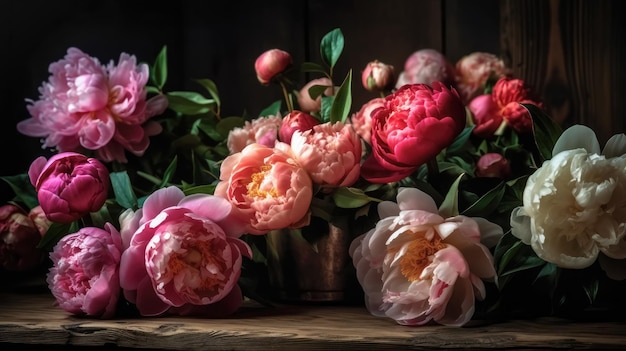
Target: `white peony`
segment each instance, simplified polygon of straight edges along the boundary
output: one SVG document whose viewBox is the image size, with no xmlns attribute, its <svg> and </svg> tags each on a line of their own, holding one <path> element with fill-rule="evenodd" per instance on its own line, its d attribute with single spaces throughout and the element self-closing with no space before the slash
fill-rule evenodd
<svg viewBox="0 0 626 351">
<path fill-rule="evenodd" d="M 523 206 L 514 210 L 511 217 L 512 234 L 531 246 L 539 257 L 562 268 L 582 269 L 592 265 L 600 255 L 600 262 L 610 278 L 617 279 L 626 279 L 626 218 L 626 134 L 616 135 L 611 138 L 601 153 L 595 133 L 588 127 L 577 125 L 566 129 L 554 147 L 552 159 L 545 161 L 539 169 L 529 177 L 523 195 Z"/>
</svg>

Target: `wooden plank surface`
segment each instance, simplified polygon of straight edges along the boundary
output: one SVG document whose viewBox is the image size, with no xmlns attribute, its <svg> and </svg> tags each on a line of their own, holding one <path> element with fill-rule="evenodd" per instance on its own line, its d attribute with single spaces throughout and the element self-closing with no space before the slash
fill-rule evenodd
<svg viewBox="0 0 626 351">
<path fill-rule="evenodd" d="M 48 293 L 28 294 L 1 293 L 0 302 L 0 344 L 60 345 L 87 346 L 114 346 L 122 348 L 165 350 L 339 350 L 366 349 L 388 350 L 409 349 L 421 350 L 444 349 L 563 349 L 622 349 L 626 344 L 626 324 L 622 322 L 595 323 L 591 322 L 575 322 L 552 318 L 494 323 L 474 321 L 462 328 L 435 326 L 411 327 L 401 326 L 390 320 L 371 316 L 362 306 L 335 306 L 283 305 L 272 308 L 248 304 L 228 319 L 208 319 L 169 317 L 154 318 L 102 320 L 72 317 L 54 305 L 54 300 Z"/>
</svg>

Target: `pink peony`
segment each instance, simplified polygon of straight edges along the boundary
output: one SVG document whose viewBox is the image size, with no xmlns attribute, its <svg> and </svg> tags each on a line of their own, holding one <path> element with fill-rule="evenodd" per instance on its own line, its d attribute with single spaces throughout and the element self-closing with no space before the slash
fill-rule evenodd
<svg viewBox="0 0 626 351">
<path fill-rule="evenodd" d="M 312 129 L 316 125 L 320 123 L 318 119 L 308 114 L 301 111 L 294 110 L 287 114 L 283 119 L 279 132 L 279 140 L 290 145 L 293 133 L 299 131 L 303 132 Z"/>
<path fill-rule="evenodd" d="M 397 88 L 407 84 L 424 84 L 431 85 L 438 80 L 446 85 L 452 85 L 454 78 L 454 66 L 449 62 L 445 56 L 438 51 L 433 49 L 421 49 L 410 55 L 405 62 L 404 71 L 400 73 L 395 86 Z"/>
<path fill-rule="evenodd" d="M 119 268 L 120 257 L 122 252 L 122 244 L 120 234 L 111 224 L 107 223 L 103 229 L 92 227 L 84 227 L 75 233 L 64 236 L 55 246 L 50 255 L 53 264 L 47 276 L 48 286 L 61 308 L 72 314 L 106 318 L 114 317 L 120 293 Z"/>
<path fill-rule="evenodd" d="M 48 230 L 52 222 L 47 218 L 45 213 L 41 207 L 42 206 L 36 206 L 29 211 L 28 216 L 33 222 L 37 230 L 40 234 L 43 237 Z"/>
<path fill-rule="evenodd" d="M 53 156 L 47 161 L 44 156 L 37 158 L 31 165 L 28 172 L 31 183 L 35 186 L 40 205 L 49 220 L 61 223 L 69 223 L 91 212 L 98 211 L 104 204 L 107 198 L 110 185 L 109 173 L 107 169 L 101 162 L 94 158 L 89 158 L 81 154 L 72 152 L 65 152 Z"/>
<path fill-rule="evenodd" d="M 247 222 L 247 232 L 253 234 L 264 234 L 273 230 L 287 228 L 298 228 L 308 225 L 310 221 L 310 213 L 309 208 L 313 195 L 312 181 L 306 170 L 297 162 L 289 145 L 279 141 L 273 149 L 259 144 L 251 144 L 239 153 L 227 157 L 222 163 L 220 173 L 220 181 L 215 190 L 215 195 L 224 197 L 230 201 L 241 215 Z"/>
<path fill-rule="evenodd" d="M 476 165 L 476 176 L 480 177 L 484 177 L 505 178 L 509 176 L 511 172 L 511 166 L 509 162 L 505 157 L 498 153 L 486 153 L 480 157 Z"/>
<path fill-rule="evenodd" d="M 230 155 L 239 152 L 252 143 L 258 143 L 269 147 L 273 147 L 278 138 L 278 132 L 282 122 L 282 117 L 279 115 L 275 116 L 259 117 L 251 121 L 246 121 L 243 127 L 234 128 L 229 133 L 227 140 L 227 145 Z"/>
<path fill-rule="evenodd" d="M 352 125 L 354 129 L 357 133 L 368 145 L 371 141 L 372 114 L 377 108 L 384 107 L 385 98 L 375 98 L 370 100 L 363 105 L 358 112 L 352 115 L 351 120 Z"/>
<path fill-rule="evenodd" d="M 472 114 L 475 126 L 471 133 L 477 136 L 486 139 L 494 135 L 503 122 L 503 119 L 498 106 L 495 102 L 490 94 L 483 94 L 472 99 L 468 107 Z"/>
<path fill-rule="evenodd" d="M 390 90 L 396 85 L 396 79 L 394 66 L 383 63 L 376 60 L 368 63 L 362 73 L 362 85 L 366 90 L 374 92 L 382 92 Z"/>
<path fill-rule="evenodd" d="M 361 169 L 363 177 L 370 182 L 378 183 L 395 182 L 408 176 L 422 165 L 435 157 L 445 148 L 451 144 L 464 128 L 466 119 L 465 109 L 455 89 L 449 89 L 439 82 L 434 82 L 432 88 L 425 84 L 405 85 L 392 94 L 386 97 L 384 107 L 373 110 L 372 121 L 372 134 L 371 138 L 372 154 L 363 164 Z"/>
<path fill-rule="evenodd" d="M 494 280 L 496 274 L 491 253 L 481 242 L 481 234 L 486 237 L 502 236 L 502 228 L 483 219 L 477 220 L 463 216 L 445 218 L 439 215 L 435 203 L 431 197 L 415 188 L 400 188 L 397 195 L 397 203 L 387 201 L 380 203 L 378 208 L 380 219 L 375 228 L 355 239 L 349 249 L 357 273 L 357 277 L 364 291 L 366 306 L 372 315 L 388 317 L 403 325 L 422 325 L 431 321 L 450 326 L 462 326 L 472 318 L 475 308 L 475 299 L 483 300 L 487 292 L 481 279 Z"/>
<path fill-rule="evenodd" d="M 469 103 L 472 99 L 479 95 L 483 94 L 489 80 L 496 80 L 508 74 L 509 70 L 502 59 L 493 54 L 484 52 L 474 52 L 463 57 L 457 61 L 455 68 L 456 75 L 455 78 L 455 85 L 465 105 Z"/>
<path fill-rule="evenodd" d="M 49 68 L 50 78 L 40 88 L 40 99 L 31 103 L 28 107 L 31 117 L 18 123 L 17 127 L 20 132 L 26 135 L 45 138 L 42 147 L 46 148 L 51 147 L 61 152 L 70 151 L 95 150 L 98 158 L 104 161 L 114 161 L 127 162 L 124 150 L 139 156 L 143 155 L 149 144 L 149 136 L 160 133 L 161 127 L 157 122 L 148 121 L 150 117 L 162 113 L 167 106 L 167 99 L 161 94 L 146 101 L 147 93 L 145 86 L 149 77 L 149 70 L 146 64 L 137 65 L 135 57 L 122 53 L 117 66 L 111 63 L 106 68 L 96 59 L 75 48 L 70 48 L 63 59 L 51 64 Z"/>
<path fill-rule="evenodd" d="M 0 207 L 0 270 L 11 271 L 27 271 L 35 268 L 42 263 L 44 256 L 42 250 L 37 248 L 42 236 L 38 231 L 36 226 L 23 209 L 13 204 L 7 204 Z"/>
<path fill-rule="evenodd" d="M 301 111 L 308 113 L 313 113 L 320 112 L 321 108 L 322 95 L 328 96 L 333 96 L 333 84 L 331 80 L 326 77 L 314 79 L 305 84 L 300 90 L 297 96 L 298 105 Z M 314 86 L 327 86 L 328 88 L 324 90 L 323 94 L 313 99 L 309 93 L 309 89 Z"/>
<path fill-rule="evenodd" d="M 334 187 L 343 186 L 350 186 L 358 180 L 360 173 L 360 162 L 362 150 L 362 145 L 358 135 L 349 125 L 339 122 L 332 124 L 331 122 L 317 125 L 310 130 L 302 132 L 296 130 L 291 141 L 291 146 L 296 159 L 309 174 L 314 184 L 326 185 Z"/>
<path fill-rule="evenodd" d="M 121 258 L 120 267 L 120 282 L 127 300 L 136 305 L 141 315 L 146 316 L 160 315 L 166 312 L 175 313 L 212 315 L 212 311 L 221 311 L 227 315 L 238 309 L 242 302 L 241 293 L 237 284 L 241 271 L 242 255 L 252 257 L 251 248 L 238 238 L 243 232 L 243 223 L 236 217 L 229 202 L 220 197 L 204 194 L 186 195 L 175 186 L 156 190 L 147 198 L 142 208 L 133 213 L 126 213 L 120 219 L 123 243 L 128 245 Z"/>
<path fill-rule="evenodd" d="M 292 65 L 293 62 L 291 56 L 288 52 L 278 49 L 272 49 L 265 52 L 258 57 L 255 62 L 255 69 L 257 78 L 261 84 L 268 84 L 277 75 L 283 72 Z"/>
</svg>

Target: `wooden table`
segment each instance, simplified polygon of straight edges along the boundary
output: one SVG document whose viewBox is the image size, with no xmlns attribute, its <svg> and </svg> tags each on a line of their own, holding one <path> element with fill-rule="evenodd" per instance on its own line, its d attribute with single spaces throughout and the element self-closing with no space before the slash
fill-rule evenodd
<svg viewBox="0 0 626 351">
<path fill-rule="evenodd" d="M 37 349 L 54 350 L 90 350 L 105 346 L 120 350 L 138 349 L 169 350 L 352 350 L 360 349 L 383 350 L 483 349 L 623 349 L 626 345 L 626 322 L 576 322 L 552 318 L 494 323 L 475 321 L 461 328 L 438 326 L 408 327 L 398 325 L 392 320 L 371 316 L 362 306 L 311 306 L 295 305 L 266 307 L 246 303 L 235 315 L 226 319 L 209 319 L 170 317 L 102 320 L 73 317 L 54 305 L 54 298 L 48 293 L 32 293 L 28 294 L 0 293 L 0 348 L 7 350 L 23 349 L 37 345 Z"/>
</svg>

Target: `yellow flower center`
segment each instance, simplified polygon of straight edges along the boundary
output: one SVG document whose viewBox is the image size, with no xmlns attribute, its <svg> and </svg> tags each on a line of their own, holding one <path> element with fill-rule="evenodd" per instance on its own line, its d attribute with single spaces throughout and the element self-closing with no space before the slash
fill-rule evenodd
<svg viewBox="0 0 626 351">
<path fill-rule="evenodd" d="M 269 182 L 265 182 L 266 176 L 269 174 L 272 167 L 266 164 L 260 167 L 259 172 L 255 173 L 251 177 L 251 182 L 247 185 L 248 195 L 252 197 L 259 197 L 263 198 L 268 197 L 277 197 L 278 193 L 277 189 L 271 186 L 265 185 Z"/>
<path fill-rule="evenodd" d="M 430 240 L 422 236 L 419 237 L 414 233 L 415 238 L 408 245 L 408 249 L 400 260 L 401 273 L 410 281 L 415 281 L 419 279 L 423 271 L 432 261 L 432 256 L 438 251 L 445 248 L 447 244 L 443 243 L 441 239 L 437 236 Z"/>
</svg>

